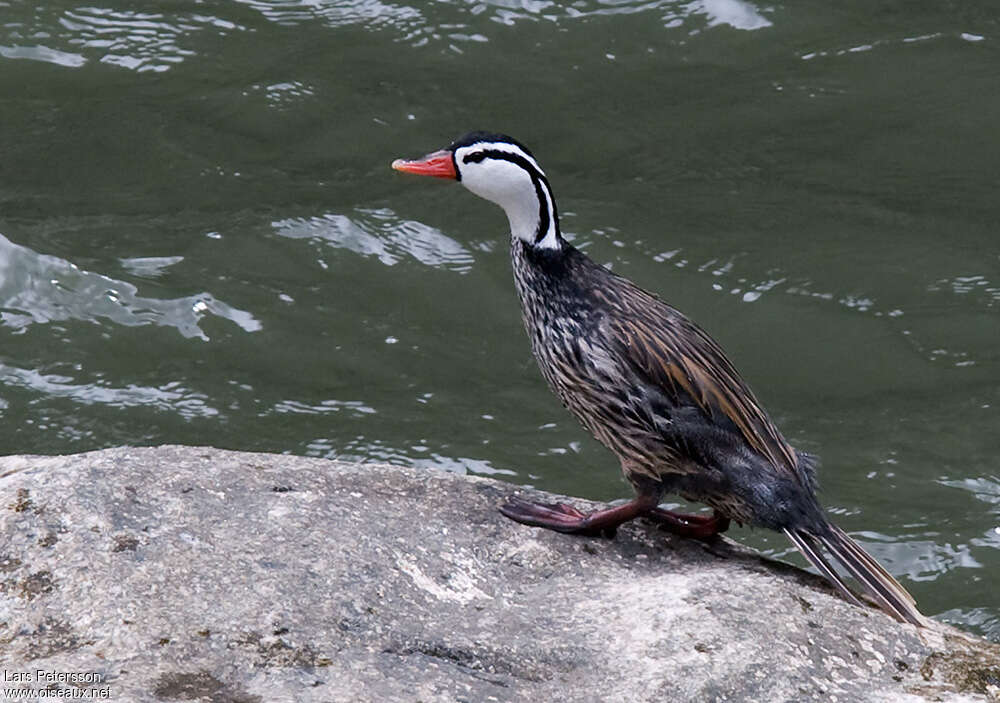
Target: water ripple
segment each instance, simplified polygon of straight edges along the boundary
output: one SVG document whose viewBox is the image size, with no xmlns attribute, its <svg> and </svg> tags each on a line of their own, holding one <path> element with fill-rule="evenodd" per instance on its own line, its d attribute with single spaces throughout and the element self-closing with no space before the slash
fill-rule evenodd
<svg viewBox="0 0 1000 703">
<path fill-rule="evenodd" d="M 981 607 L 968 609 L 957 608 L 948 610 L 935 617 L 940 620 L 953 625 L 969 629 L 979 630 L 984 637 L 995 642 L 1000 642 L 1000 617 L 997 616 L 992 608 Z"/>
<path fill-rule="evenodd" d="M 183 337 L 209 340 L 198 324 L 207 313 L 230 320 L 248 333 L 261 330 L 261 324 L 248 312 L 230 306 L 206 292 L 180 298 L 164 299 L 141 297 L 135 285 L 96 273 L 83 270 L 72 263 L 54 256 L 41 254 L 16 244 L 0 234 L 0 325 L 23 332 L 30 324 L 73 319 L 94 322 L 105 320 L 124 326 L 153 325 L 174 327 Z"/>
<path fill-rule="evenodd" d="M 1000 517 L 1000 478 L 992 477 L 979 477 L 954 480 L 946 479 L 938 480 L 943 485 L 966 491 L 981 501 L 997 506 L 997 512 Z"/>
<path fill-rule="evenodd" d="M 363 256 L 373 256 L 387 266 L 395 265 L 408 256 L 426 265 L 467 274 L 474 262 L 473 256 L 466 248 L 437 229 L 417 221 L 400 219 L 391 209 L 377 209 L 358 209 L 354 217 L 331 213 L 307 218 L 295 217 L 272 222 L 272 226 L 280 236 L 318 240 L 335 247 L 347 249 Z"/>
<path fill-rule="evenodd" d="M 12 21 L 1 26 L 7 36 L 0 34 L 0 56 L 10 59 L 28 59 L 72 67 L 82 66 L 92 57 L 99 61 L 137 71 L 163 72 L 194 55 L 195 51 L 182 45 L 194 34 L 209 29 L 220 35 L 246 28 L 228 20 L 199 13 L 179 12 L 170 14 L 92 7 L 80 7 L 62 11 L 51 7 L 37 6 L 29 18 L 21 21 Z"/>
<path fill-rule="evenodd" d="M 86 49 L 98 49 L 103 54 L 99 61 L 139 71 L 163 72 L 196 53 L 178 45 L 180 39 L 196 31 L 210 27 L 217 30 L 230 31 L 243 28 L 231 22 L 210 16 L 197 14 L 179 14 L 169 18 L 163 14 L 132 11 L 119 11 L 104 8 L 86 7 L 66 11 L 59 23 L 73 34 L 70 43 Z"/>
<path fill-rule="evenodd" d="M 330 399 L 317 404 L 311 404 L 294 400 L 285 400 L 278 403 L 270 410 L 261 413 L 262 416 L 273 414 L 290 414 L 323 415 L 345 411 L 357 416 L 367 415 L 376 413 L 375 409 L 360 401 L 345 401 Z"/>
<path fill-rule="evenodd" d="M 148 278 L 153 278 L 161 276 L 167 268 L 183 261 L 183 257 L 179 256 L 169 256 L 167 257 L 139 257 L 120 259 L 119 262 L 131 275 Z"/>
<path fill-rule="evenodd" d="M 307 443 L 304 450 L 305 455 L 345 461 L 368 463 L 380 463 L 448 471 L 459 474 L 496 475 L 518 475 L 515 471 L 495 467 L 487 460 L 468 457 L 457 457 L 434 451 L 423 442 L 409 447 L 402 447 L 379 440 L 370 440 L 363 436 L 359 436 L 345 444 L 324 438 L 315 439 Z"/>
<path fill-rule="evenodd" d="M 8 46 L 0 45 L 0 56 L 10 59 L 25 59 L 51 63 L 73 68 L 86 64 L 86 58 L 78 54 L 57 50 L 43 45 L 25 46 Z"/>
<path fill-rule="evenodd" d="M 580 0 L 568 6 L 547 0 L 487 0 L 479 2 L 440 2 L 427 6 L 414 6 L 382 0 L 237 0 L 238 4 L 256 12 L 266 20 L 286 27 L 314 23 L 330 27 L 358 26 L 375 31 L 385 29 L 398 33 L 401 40 L 417 47 L 433 41 L 449 42 L 457 51 L 457 44 L 488 41 L 488 23 L 510 26 L 523 21 L 549 21 L 563 24 L 590 17 L 650 13 L 658 15 L 665 29 L 684 27 L 690 35 L 722 24 L 740 30 L 754 30 L 772 26 L 771 8 L 761 8 L 747 0 Z M 42 61 L 68 67 L 80 67 L 93 60 L 140 72 L 164 72 L 196 55 L 194 35 L 207 31 L 221 36 L 250 30 L 246 26 L 226 18 L 192 12 L 158 12 L 91 6 L 63 10 L 49 6 L 37 6 L 25 18 L 0 25 L 0 58 Z M 283 103 L 290 95 L 287 85 L 267 86 L 276 103 Z M 291 85 L 291 92 L 299 92 L 303 87 Z"/>
<path fill-rule="evenodd" d="M 132 384 L 122 387 L 115 387 L 99 383 L 76 383 L 72 378 L 58 374 L 47 374 L 35 369 L 26 369 L 0 363 L 0 381 L 3 385 L 27 389 L 47 398 L 57 397 L 70 399 L 81 404 L 91 405 L 98 404 L 116 408 L 128 408 L 149 407 L 180 416 L 186 420 L 219 416 L 219 411 L 208 402 L 208 396 L 191 391 L 177 382 L 169 382 L 157 387 Z"/>
<path fill-rule="evenodd" d="M 421 20 L 422 16 L 419 10 L 405 5 L 381 2 L 380 0 L 236 0 L 259 12 L 267 19 L 283 25 L 295 25 L 309 21 L 320 20 L 331 26 L 358 24 L 376 27 L 387 25 L 400 28 Z"/>
<path fill-rule="evenodd" d="M 312 21 L 320 21 L 331 26 L 361 25 L 373 28 L 390 28 L 404 32 L 404 40 L 419 45 L 432 40 L 447 40 L 463 42 L 485 42 L 488 37 L 470 28 L 471 23 L 478 23 L 480 17 L 510 27 L 520 22 L 544 20 L 558 22 L 595 16 L 628 15 L 649 12 L 658 12 L 665 27 L 672 28 L 682 26 L 689 18 L 708 28 L 725 25 L 742 30 L 754 30 L 771 26 L 771 22 L 756 5 L 746 0 L 583 0 L 567 5 L 545 0 L 486 0 L 479 2 L 443 2 L 434 4 L 435 11 L 450 10 L 457 15 L 437 23 L 429 21 L 423 12 L 415 7 L 376 0 L 238 0 L 260 13 L 269 20 L 283 25 L 295 25 Z M 459 20 L 464 17 L 470 19 L 469 24 Z"/>
<path fill-rule="evenodd" d="M 472 6 L 471 11 L 474 15 L 492 11 L 492 19 L 508 26 L 525 19 L 543 19 L 555 21 L 596 16 L 627 15 L 649 12 L 660 13 L 664 26 L 671 28 L 682 26 L 689 19 L 701 20 L 707 28 L 723 25 L 742 30 L 753 30 L 772 26 L 772 22 L 763 15 L 764 10 L 745 0 L 581 0 L 570 5 L 562 5 L 546 0 L 486 0 Z"/>
<path fill-rule="evenodd" d="M 968 296 L 974 300 L 982 302 L 985 307 L 993 307 L 1000 304 L 1000 284 L 992 283 L 985 275 L 979 274 L 967 275 L 941 279 L 928 287 L 928 291 L 934 293 L 949 290 L 956 295 Z"/>
<path fill-rule="evenodd" d="M 883 547 L 882 553 L 877 549 L 870 550 L 875 558 L 887 561 L 885 557 L 886 553 L 892 552 L 895 563 L 906 566 L 903 575 L 916 582 L 938 580 L 946 573 L 960 569 L 981 569 L 985 567 L 973 554 L 973 545 L 960 543 L 954 544 L 946 542 L 940 543 L 932 539 L 921 540 L 914 537 L 904 542 L 899 542 Z"/>
<path fill-rule="evenodd" d="M 817 50 L 806 52 L 800 55 L 801 60 L 809 61 L 820 58 L 841 57 L 855 54 L 866 53 L 878 49 L 901 45 L 948 39 L 953 39 L 957 35 L 953 33 L 934 32 L 926 34 L 888 39 L 880 39 L 865 43 L 834 49 Z M 985 36 L 963 32 L 957 34 L 958 38 L 964 41 L 976 43 L 984 40 Z"/>
<path fill-rule="evenodd" d="M 259 84 L 253 84 L 247 90 L 243 91 L 243 96 L 263 95 L 269 107 L 279 110 L 284 110 L 294 107 L 306 99 L 315 97 L 315 87 L 297 80 L 267 85 Z"/>
</svg>

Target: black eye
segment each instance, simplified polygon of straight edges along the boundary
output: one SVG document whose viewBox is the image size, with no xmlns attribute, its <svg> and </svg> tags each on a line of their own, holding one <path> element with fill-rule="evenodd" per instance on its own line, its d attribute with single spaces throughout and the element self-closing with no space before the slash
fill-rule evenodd
<svg viewBox="0 0 1000 703">
<path fill-rule="evenodd" d="M 487 153 L 483 151 L 478 151 L 465 155 L 462 160 L 464 164 L 473 163 L 478 163 L 482 161 L 487 157 Z"/>
</svg>

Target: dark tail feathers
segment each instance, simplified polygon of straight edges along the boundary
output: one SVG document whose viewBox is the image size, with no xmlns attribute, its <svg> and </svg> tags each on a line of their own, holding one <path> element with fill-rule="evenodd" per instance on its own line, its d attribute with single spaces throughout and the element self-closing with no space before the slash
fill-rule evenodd
<svg viewBox="0 0 1000 703">
<path fill-rule="evenodd" d="M 850 590 L 843 579 L 831 566 L 823 554 L 817 547 L 821 544 L 863 587 L 865 592 L 873 598 L 882 609 L 901 622 L 907 622 L 920 627 L 928 627 L 928 621 L 917 609 L 913 597 L 872 557 L 836 525 L 828 524 L 826 534 L 816 534 L 800 529 L 784 529 L 785 533 L 815 568 L 819 570 L 844 596 L 847 600 L 857 605 L 863 604 Z"/>
</svg>

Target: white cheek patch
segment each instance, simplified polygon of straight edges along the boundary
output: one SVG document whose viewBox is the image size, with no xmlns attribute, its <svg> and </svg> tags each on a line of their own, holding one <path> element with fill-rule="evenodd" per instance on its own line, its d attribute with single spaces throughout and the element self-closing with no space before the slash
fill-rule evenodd
<svg viewBox="0 0 1000 703">
<path fill-rule="evenodd" d="M 508 216 L 512 235 L 538 248 L 557 249 L 562 246 L 554 200 L 544 175 L 533 158 L 515 145 L 505 142 L 481 142 L 468 146 L 460 147 L 454 151 L 462 184 L 475 194 L 500 205 Z"/>
</svg>

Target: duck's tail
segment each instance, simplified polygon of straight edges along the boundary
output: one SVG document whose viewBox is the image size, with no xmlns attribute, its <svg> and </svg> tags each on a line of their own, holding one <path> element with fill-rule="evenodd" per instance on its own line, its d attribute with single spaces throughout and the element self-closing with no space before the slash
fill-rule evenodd
<svg viewBox="0 0 1000 703">
<path fill-rule="evenodd" d="M 828 522 L 820 534 L 802 529 L 785 529 L 784 532 L 815 568 L 819 570 L 844 596 L 849 601 L 859 606 L 863 605 L 856 595 L 850 590 L 844 580 L 832 567 L 818 546 L 821 546 L 861 584 L 865 593 L 871 596 L 883 610 L 901 622 L 907 622 L 920 627 L 928 627 L 929 621 L 917 610 L 914 598 L 881 565 L 842 530 Z"/>
</svg>

